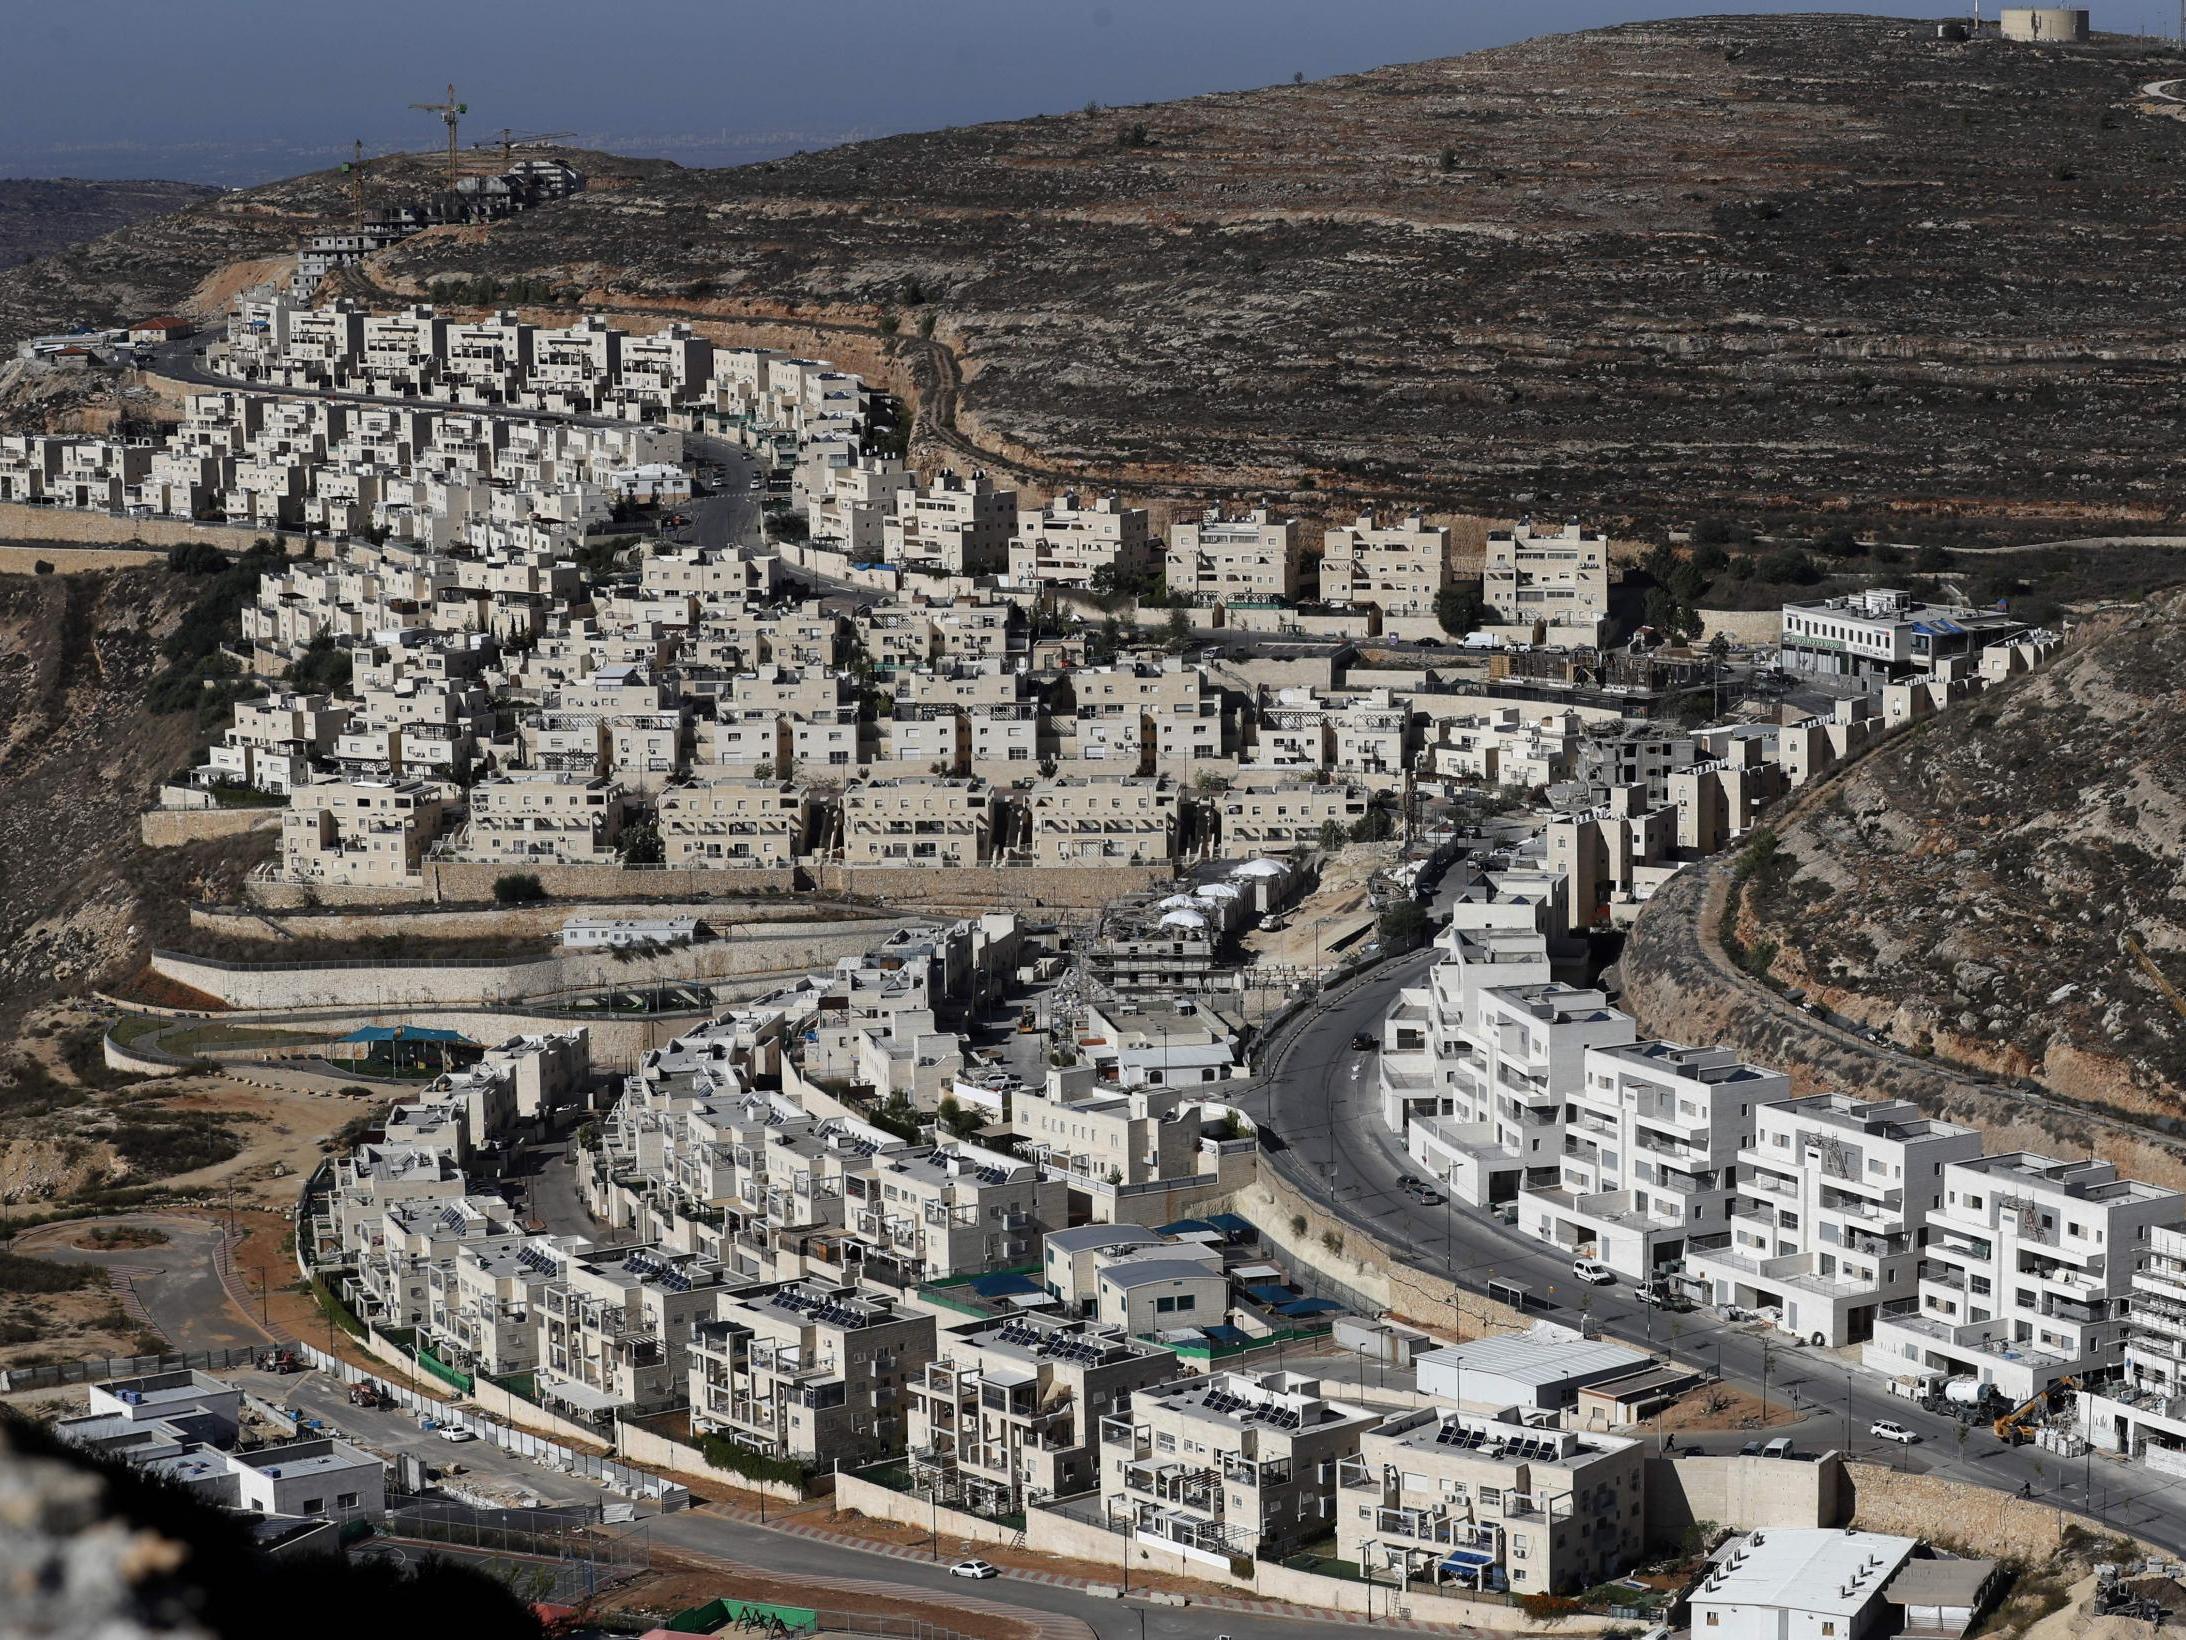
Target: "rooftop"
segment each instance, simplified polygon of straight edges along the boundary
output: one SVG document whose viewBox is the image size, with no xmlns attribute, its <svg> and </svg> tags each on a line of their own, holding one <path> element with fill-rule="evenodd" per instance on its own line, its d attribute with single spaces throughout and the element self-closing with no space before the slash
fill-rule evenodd
<svg viewBox="0 0 2186 1640">
<path fill-rule="evenodd" d="M 1769 1528 L 1732 1541 L 1719 1551 L 1717 1562 L 1692 1597 L 1694 1604 L 1756 1606 L 1852 1616 L 1876 1599 L 1917 1547 L 1914 1539 L 1848 1530 Z"/>
</svg>

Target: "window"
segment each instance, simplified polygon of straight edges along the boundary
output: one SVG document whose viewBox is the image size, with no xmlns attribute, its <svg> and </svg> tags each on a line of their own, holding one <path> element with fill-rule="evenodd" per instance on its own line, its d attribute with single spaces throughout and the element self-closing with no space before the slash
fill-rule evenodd
<svg viewBox="0 0 2186 1640">
<path fill-rule="evenodd" d="M 302 1512 L 307 1515 L 322 1513 L 325 1506 L 325 1500 L 321 1498 L 305 1498 L 302 1503 Z"/>
<path fill-rule="evenodd" d="M 357 1508 L 359 1504 L 359 1494 L 355 1493 L 337 1494 L 336 1504 L 339 1509 L 348 1510 Z"/>
<path fill-rule="evenodd" d="M 1719 1612 L 1712 1609 L 1705 1613 L 1705 1626 L 1714 1627 L 1719 1625 Z"/>
</svg>

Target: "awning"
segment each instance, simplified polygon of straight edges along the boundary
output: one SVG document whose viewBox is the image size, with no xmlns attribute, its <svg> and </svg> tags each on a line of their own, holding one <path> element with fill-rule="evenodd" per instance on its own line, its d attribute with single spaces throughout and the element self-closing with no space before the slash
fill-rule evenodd
<svg viewBox="0 0 2186 1640">
<path fill-rule="evenodd" d="M 602 1412 L 623 1404 L 621 1398 L 573 1380 L 556 1377 L 545 1371 L 535 1377 L 535 1384 L 542 1394 L 586 1411 Z"/>
<path fill-rule="evenodd" d="M 1295 1302 L 1300 1295 L 1282 1286 L 1268 1284 L 1251 1286 L 1245 1289 L 1246 1295 L 1254 1301 L 1275 1309 Z"/>
<path fill-rule="evenodd" d="M 973 1278 L 968 1284 L 972 1292 L 983 1298 L 998 1299 L 1030 1294 L 1042 1294 L 1042 1288 L 1022 1275 L 1012 1272 L 994 1272 Z"/>
<path fill-rule="evenodd" d="M 1278 1313 L 1286 1317 L 1301 1318 L 1342 1311 L 1343 1306 L 1337 1302 L 1323 1298 L 1305 1298 L 1279 1306 Z"/>
<path fill-rule="evenodd" d="M 1496 1558 L 1490 1553 L 1468 1550 L 1457 1550 L 1447 1555 L 1440 1564 L 1441 1569 L 1448 1571 L 1478 1571 L 1494 1564 Z"/>
</svg>

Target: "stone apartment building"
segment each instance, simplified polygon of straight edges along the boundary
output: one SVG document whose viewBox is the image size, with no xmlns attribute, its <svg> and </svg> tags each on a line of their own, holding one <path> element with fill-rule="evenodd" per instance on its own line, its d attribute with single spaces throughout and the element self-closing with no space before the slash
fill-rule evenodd
<svg viewBox="0 0 2186 1640">
<path fill-rule="evenodd" d="M 1375 1572 L 1401 1571 L 1406 1578 L 1467 1590 L 1566 1595 L 1604 1582 L 1634 1565 L 1645 1549 L 1644 1448 L 1633 1438 L 1524 1425 L 1503 1417 L 1432 1407 L 1397 1414 L 1360 1434 L 1358 1455 L 1339 1462 L 1335 1525 L 1339 1555 Z"/>
<path fill-rule="evenodd" d="M 535 1370 L 540 1362 L 543 1298 L 548 1285 L 560 1281 L 570 1260 L 590 1250 L 581 1238 L 509 1235 L 469 1241 L 456 1247 L 450 1259 L 427 1270 L 427 1317 L 425 1323 L 436 1354 L 454 1368 L 502 1378 Z"/>
<path fill-rule="evenodd" d="M 2027 624 L 1998 611 L 1922 603 L 1901 589 L 1873 588 L 1820 602 L 1785 604 L 1781 616 L 1779 664 L 1786 670 L 1818 676 L 1882 682 L 1931 671 L 1949 657 L 1975 655 L 1990 644 L 2006 642 L 2026 632 Z"/>
<path fill-rule="evenodd" d="M 281 858 L 283 879 L 299 883 L 373 887 L 406 887 L 419 881 L 426 849 L 441 830 L 449 800 L 445 787 L 423 781 L 321 780 L 291 790 L 289 805 L 281 814 Z"/>
<path fill-rule="evenodd" d="M 1598 1259 L 1628 1279 L 1643 1280 L 1684 1259 L 1693 1238 L 1729 1230 L 1740 1154 L 1751 1144 L 1757 1106 L 1789 1095 L 1788 1077 L 1741 1061 L 1728 1050 L 1650 1040 L 1590 1048 L 1585 1057 L 1583 1079 L 1568 1097 L 1560 1177 L 1554 1186 L 1522 1189 L 1517 1208 L 1520 1229 L 1564 1251 Z"/>
<path fill-rule="evenodd" d="M 500 777 L 472 787 L 468 823 L 458 843 L 462 859 L 507 864 L 606 863 L 617 859 L 624 811 L 623 793 L 619 782 L 571 773 L 548 772 Z"/>
<path fill-rule="evenodd" d="M 902 776 L 854 783 L 842 793 L 839 845 L 842 860 L 849 865 L 912 865 L 969 866 L 987 863 L 994 849 L 994 791 L 983 779 L 928 776 Z"/>
<path fill-rule="evenodd" d="M 1217 799 L 1220 830 L 1216 850 L 1226 853 L 1257 856 L 1303 852 L 1321 847 L 1324 833 L 1330 825 L 1347 834 L 1365 817 L 1371 802 L 1366 786 L 1340 782 L 1322 784 L 1293 779 L 1248 774 L 1239 776 Z"/>
<path fill-rule="evenodd" d="M 1489 532 L 1483 559 L 1483 600 L 1502 625 L 1525 642 L 1544 642 L 1559 647 L 1594 646 L 1600 643 L 1608 623 L 1610 581 L 1607 538 L 1571 519 L 1552 533 L 1543 532 L 1528 518 L 1510 529 Z"/>
<path fill-rule="evenodd" d="M 2122 1177 L 2114 1164 L 2090 1159 L 2066 1160 L 2024 1152 L 1981 1157 L 1944 1166 L 1942 1204 L 1930 1214 L 1915 1298 L 1884 1306 L 1861 1358 L 1869 1369 L 1895 1375 L 1943 1372 L 1989 1383 L 2014 1404 L 2065 1377 L 2085 1380 L 2122 1365 L 2126 1312 L 2135 1277 L 2151 1257 L 2153 1233 L 2186 1220 L 2186 1200 L 2178 1192 Z"/>
<path fill-rule="evenodd" d="M 1686 1272 L 1701 1281 L 1713 1303 L 1780 1312 L 1785 1331 L 1833 1349 L 1870 1340 L 1881 1308 L 1915 1297 L 1925 1226 L 1942 1199 L 1944 1166 L 1979 1156 L 1982 1135 L 1973 1129 L 1927 1117 L 1910 1101 L 1862 1100 L 1844 1094 L 1824 1093 L 1762 1104 L 1756 1112 L 1754 1137 L 1738 1158 L 1738 1195 L 1728 1230 L 1695 1235 L 1687 1245 Z"/>
<path fill-rule="evenodd" d="M 1203 605 L 1290 604 L 1303 595 L 1304 548 L 1297 519 L 1274 519 L 1264 505 L 1234 518 L 1214 509 L 1196 521 L 1171 524 L 1166 552 L 1166 584 L 1172 594 L 1186 596 Z"/>
<path fill-rule="evenodd" d="M 905 1451 L 911 1391 L 935 1356 L 936 1323 L 932 1313 L 899 1310 L 890 1296 L 854 1285 L 798 1279 L 719 1294 L 710 1313 L 693 1321 L 689 1333 L 688 1396 L 694 1430 L 717 1432 L 765 1456 L 848 1467 Z"/>
<path fill-rule="evenodd" d="M 885 519 L 881 530 L 885 560 L 911 571 L 958 576 L 997 574 L 1007 570 L 1010 544 L 1018 514 L 1017 492 L 997 489 L 989 475 L 979 470 L 967 476 L 942 469 L 923 486 L 907 485 L 898 489 L 894 513 Z"/>
<path fill-rule="evenodd" d="M 1007 553 L 1010 583 L 1022 587 L 1086 589 L 1111 578 L 1124 582 L 1150 575 L 1157 566 L 1145 509 L 1123 507 L 1114 496 L 1104 496 L 1084 504 L 1075 493 L 1067 492 L 1040 509 L 1020 509 Z"/>
<path fill-rule="evenodd" d="M 1626 918 L 1678 869 L 1674 859 L 1678 811 L 1667 804 L 1651 806 L 1641 785 L 1613 788 L 1606 802 L 1575 814 L 1555 816 L 1545 828 L 1545 864 L 1562 879 L 1559 932 L 1573 932 Z"/>
<path fill-rule="evenodd" d="M 1064 776 L 1036 782 L 1022 802 L 1028 817 L 1030 863 L 1049 867 L 1172 860 L 1176 856 L 1178 840 L 1178 794 L 1174 783 L 1164 776 L 1119 778 Z"/>
<path fill-rule="evenodd" d="M 1384 525 L 1369 514 L 1326 533 L 1320 576 L 1322 601 L 1345 607 L 1375 606 L 1385 616 L 1432 621 L 1438 595 L 1456 584 L 1450 532 L 1443 526 L 1428 526 L 1418 514 Z"/>
<path fill-rule="evenodd" d="M 1141 1540 L 1225 1566 L 1231 1556 L 1274 1558 L 1336 1529 L 1337 1465 L 1358 1456 L 1363 1435 L 1382 1421 L 1379 1411 L 1328 1396 L 1317 1379 L 1274 1370 L 1260 1373 L 1216 1372 L 1137 1390 L 1126 1413 L 1102 1421 L 1100 1487 L 1104 1511 Z"/>
<path fill-rule="evenodd" d="M 809 831 L 808 797 L 796 784 L 788 781 L 720 779 L 673 786 L 658 799 L 657 812 L 664 862 L 671 867 L 705 866 L 782 868 L 792 865 L 802 851 Z"/>
<path fill-rule="evenodd" d="M 1175 1356 L 1097 1323 L 1030 1314 L 977 1320 L 950 1327 L 939 1336 L 936 1355 L 910 1389 L 908 1438 L 913 1479 L 937 1487 L 943 1496 L 989 1512 L 1007 1513 L 1047 1498 L 1073 1496 L 1098 1484 L 1099 1425 L 1106 1418 L 1127 1414 L 1134 1394 L 1175 1376 Z"/>
</svg>

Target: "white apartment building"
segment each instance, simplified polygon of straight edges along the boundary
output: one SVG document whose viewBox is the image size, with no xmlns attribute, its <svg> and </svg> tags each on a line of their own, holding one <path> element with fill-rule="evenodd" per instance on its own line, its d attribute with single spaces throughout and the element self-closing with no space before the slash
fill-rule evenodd
<svg viewBox="0 0 2186 1640">
<path fill-rule="evenodd" d="M 910 1392 L 935 1356 L 935 1315 L 898 1309 L 892 1298 L 875 1290 L 800 1279 L 719 1294 L 713 1312 L 692 1323 L 689 1340 L 689 1400 L 693 1429 L 723 1433 L 738 1444 L 768 1456 L 849 1466 L 904 1452 Z"/>
<path fill-rule="evenodd" d="M 1368 514 L 1325 535 L 1319 587 L 1324 602 L 1347 607 L 1376 606 L 1384 616 L 1432 620 L 1438 595 L 1456 584 L 1451 537 L 1447 527 L 1426 525 L 1418 514 L 1384 525 Z"/>
<path fill-rule="evenodd" d="M 1135 1185 L 1151 1180 L 1189 1178 L 1197 1172 L 1202 1113 L 1181 1089 L 1162 1086 L 1119 1087 L 1101 1083 L 1090 1065 L 1049 1070 L 1044 1086 L 1016 1089 L 1011 1098 L 1011 1126 L 1021 1136 L 1023 1154 L 1067 1177 Z"/>
<path fill-rule="evenodd" d="M 1519 1197 L 1519 1226 L 1529 1234 L 1573 1255 L 1597 1258 L 1619 1274 L 1639 1281 L 1683 1260 L 1692 1237 L 1728 1231 L 1738 1159 L 1753 1137 L 1756 1106 L 1789 1095 L 1787 1076 L 1743 1062 L 1727 1049 L 1648 1040 L 1593 1048 L 1586 1053 L 1583 1079 L 1568 1097 L 1560 1182 L 1550 1188 L 1527 1187 Z"/>
<path fill-rule="evenodd" d="M 1903 590 L 1876 588 L 1814 603 L 1783 605 L 1778 662 L 1784 669 L 1823 676 L 1885 680 L 1934 669 L 1939 660 L 1968 654 L 2024 634 L 2027 624 L 1998 611 L 1922 603 Z"/>
<path fill-rule="evenodd" d="M 1395 1415 L 1360 1434 L 1358 1455 L 1340 1460 L 1335 1501 L 1338 1554 L 1374 1572 L 1401 1572 L 1405 1582 L 1518 1594 L 1570 1594 L 1603 1582 L 1634 1565 L 1645 1549 L 1644 1447 L 1636 1439 L 1521 1424 L 1507 1417 L 1429 1407 Z"/>
<path fill-rule="evenodd" d="M 846 1180 L 851 1228 L 893 1257 L 921 1271 L 922 1279 L 931 1280 L 1030 1264 L 1037 1259 L 1042 1234 L 1067 1223 L 1067 1185 L 1046 1178 L 1035 1162 L 966 1143 L 957 1143 L 922 1151 L 898 1153 L 879 1158 L 870 1178 Z"/>
<path fill-rule="evenodd" d="M 2151 1257 L 2153 1232 L 2186 1219 L 2186 1200 L 2178 1192 L 2122 1177 L 2111 1163 L 2012 1153 L 1948 1164 L 1943 1171 L 1943 1204 L 1932 1213 L 1915 1297 L 1884 1308 L 1862 1358 L 1870 1369 L 1901 1377 L 1940 1371 L 1989 1383 L 2015 1404 L 2066 1376 L 2082 1379 L 2123 1365 L 2126 1307 L 2135 1277 Z"/>
<path fill-rule="evenodd" d="M 1175 1377 L 1176 1359 L 1170 1352 L 1096 1323 L 1030 1314 L 953 1325 L 938 1338 L 937 1354 L 910 1388 L 908 1435 L 913 1478 L 988 1512 L 1009 1512 L 1043 1499 L 1075 1495 L 1093 1488 L 1099 1480 L 1098 1433 L 1102 1420 L 1127 1413 L 1135 1393 Z"/>
<path fill-rule="evenodd" d="M 1686 1272 L 1705 1284 L 1711 1303 L 1779 1314 L 1783 1330 L 1831 1348 L 1870 1340 L 1881 1308 L 1915 1297 L 1926 1223 L 1942 1200 L 1944 1167 L 1979 1156 L 1982 1136 L 1973 1129 L 1929 1118 L 1909 1101 L 1868 1101 L 1837 1092 L 1761 1104 L 1756 1113 L 1752 1143 L 1738 1156 L 1738 1193 L 1728 1231 L 1696 1232 L 1686 1247 Z"/>
<path fill-rule="evenodd" d="M 1102 1420 L 1100 1490 L 1106 1515 L 1144 1543 L 1227 1567 L 1230 1556 L 1274 1557 L 1335 1529 L 1337 1465 L 1358 1455 L 1363 1435 L 1382 1421 L 1379 1411 L 1327 1395 L 1318 1379 L 1275 1370 L 1261 1373 L 1215 1372 L 1137 1391 L 1127 1412 Z"/>
<path fill-rule="evenodd" d="M 1247 855 L 1290 854 L 1322 847 L 1324 833 L 1331 825 L 1346 834 L 1364 818 L 1370 805 L 1369 789 L 1362 785 L 1336 782 L 1322 784 L 1262 775 L 1241 775 L 1217 799 L 1220 829 L 1216 852 Z"/>
<path fill-rule="evenodd" d="M 1483 602 L 1495 612 L 1501 626 L 1525 635 L 1519 641 L 1542 641 L 1562 647 L 1595 646 L 1605 633 L 1609 612 L 1608 545 L 1605 536 L 1570 519 L 1552 533 L 1543 533 L 1529 518 L 1510 529 L 1489 532 L 1483 560 Z"/>
<path fill-rule="evenodd" d="M 1088 588 L 1112 578 L 1127 581 L 1149 575 L 1156 566 L 1145 508 L 1124 508 L 1114 496 L 1103 496 L 1087 504 L 1068 491 L 1037 511 L 1020 508 L 1008 552 L 1009 581 L 1020 587 Z"/>
<path fill-rule="evenodd" d="M 1166 552 L 1166 585 L 1172 594 L 1187 596 L 1204 605 L 1250 605 L 1287 604 L 1298 600 L 1303 590 L 1304 548 L 1297 519 L 1274 519 L 1267 508 L 1260 507 L 1233 518 L 1216 509 L 1194 522 L 1171 524 Z"/>
<path fill-rule="evenodd" d="M 2121 1381 L 2094 1391 L 2083 1385 L 2074 1402 L 2081 1433 L 2097 1448 L 2146 1458 L 2150 1465 L 2171 1473 L 2186 1472 L 2186 1230 L 2173 1226 L 2151 1227 L 2147 1262 L 2134 1274 L 2127 1302 L 2128 1325 Z"/>
<path fill-rule="evenodd" d="M 588 1251 L 565 1259 L 559 1278 L 548 1282 L 540 1294 L 541 1338 L 536 1384 L 543 1398 L 569 1407 L 588 1418 L 602 1418 L 624 1408 L 640 1415 L 682 1403 L 688 1387 L 689 1351 L 694 1323 L 711 1317 L 724 1276 L 719 1264 L 692 1255 L 643 1247 Z"/>
<path fill-rule="evenodd" d="M 494 863 L 605 863 L 616 859 L 623 818 L 623 795 L 620 783 L 569 772 L 505 776 L 477 784 L 470 793 L 469 822 L 458 843 L 461 858 Z"/>
<path fill-rule="evenodd" d="M 1024 802 L 1030 816 L 1029 856 L 1033 864 L 1057 867 L 1118 862 L 1165 861 L 1175 858 L 1178 824 L 1176 787 L 1166 776 L 1101 778 L 1065 776 L 1036 782 Z"/>
</svg>

